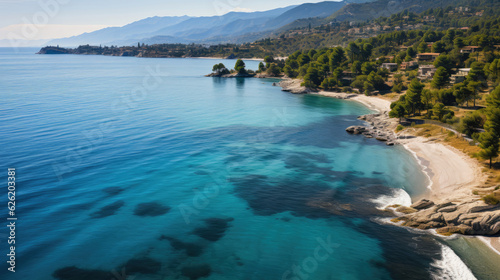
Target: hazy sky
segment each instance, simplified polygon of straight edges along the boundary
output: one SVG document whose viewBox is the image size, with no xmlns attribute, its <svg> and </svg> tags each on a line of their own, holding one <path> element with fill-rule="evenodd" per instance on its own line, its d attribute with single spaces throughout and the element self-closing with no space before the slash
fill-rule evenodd
<svg viewBox="0 0 500 280">
<path fill-rule="evenodd" d="M 91 31 L 108 26 L 121 26 L 137 20 L 153 16 L 172 16 L 187 15 L 192 16 L 221 15 L 231 11 L 259 11 L 305 3 L 321 2 L 325 0 L 195 0 L 60 0 L 0 0 L 0 39 L 6 39 L 7 34 L 12 32 L 19 33 L 24 29 L 25 34 L 29 33 L 28 27 L 33 24 L 39 30 L 33 38 L 26 38 L 31 40 L 62 37 L 80 34 L 86 31 Z"/>
</svg>

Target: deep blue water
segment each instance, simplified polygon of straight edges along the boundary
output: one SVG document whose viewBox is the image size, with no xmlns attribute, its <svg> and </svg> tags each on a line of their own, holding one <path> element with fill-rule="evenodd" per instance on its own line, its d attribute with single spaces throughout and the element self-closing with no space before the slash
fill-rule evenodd
<svg viewBox="0 0 500 280">
<path fill-rule="evenodd" d="M 18 52 L 0 48 L 0 169 L 16 168 L 17 192 L 17 273 L 6 273 L 6 265 L 0 273 L 0 279 L 76 279 L 125 279 L 122 274 L 131 275 L 130 279 L 428 279 L 442 269 L 431 264 L 441 259 L 442 245 L 429 235 L 416 233 L 379 222 L 387 214 L 377 209 L 374 200 L 383 196 L 398 196 L 405 200 L 403 189 L 412 196 L 422 195 L 428 183 L 413 157 L 401 147 L 389 147 L 372 139 L 349 135 L 343 130 L 348 126 L 362 123 L 356 117 L 371 112 L 358 103 L 315 96 L 292 95 L 272 86 L 273 80 L 204 78 L 218 60 L 194 59 L 164 59 L 63 55 L 35 55 L 33 49 L 22 49 Z M 7 230 L 2 226 L 0 248 L 6 248 Z M 0 218 L 6 220 L 7 208 L 1 207 Z M 258 62 L 247 61 L 247 67 L 256 69 Z M 227 66 L 233 66 L 234 60 L 223 60 Z M 2 194 L 1 206 L 8 204 Z"/>
</svg>

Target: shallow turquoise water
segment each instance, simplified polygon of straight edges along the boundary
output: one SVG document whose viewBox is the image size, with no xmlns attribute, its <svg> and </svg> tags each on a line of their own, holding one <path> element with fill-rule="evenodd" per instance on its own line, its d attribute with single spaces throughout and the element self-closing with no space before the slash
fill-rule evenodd
<svg viewBox="0 0 500 280">
<path fill-rule="evenodd" d="M 273 80 L 203 78 L 217 60 L 189 59 L 164 59 L 63 55 L 59 56 L 34 55 L 34 50 L 13 51 L 0 48 L 0 88 L 1 168 L 15 167 L 17 171 L 18 226 L 17 235 L 18 270 L 15 275 L 5 274 L 10 279 L 67 279 L 119 279 L 122 272 L 140 279 L 249 279 L 426 279 L 440 270 L 430 264 L 440 259 L 441 245 L 430 236 L 376 222 L 387 214 L 376 209 L 373 199 L 396 195 L 395 189 L 403 189 L 413 197 L 425 192 L 426 179 L 412 156 L 400 147 L 387 147 L 375 140 L 346 134 L 344 128 L 361 123 L 356 117 L 371 112 L 358 103 L 315 96 L 290 95 L 272 86 Z M 257 68 L 258 62 L 247 61 L 249 68 Z M 236 61 L 225 60 L 228 67 Z M 6 210 L 0 216 L 5 219 Z"/>
</svg>

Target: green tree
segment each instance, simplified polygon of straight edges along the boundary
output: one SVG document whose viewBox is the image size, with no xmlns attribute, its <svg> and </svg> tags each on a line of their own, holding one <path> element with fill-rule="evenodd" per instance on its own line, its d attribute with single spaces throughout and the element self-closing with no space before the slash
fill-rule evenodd
<svg viewBox="0 0 500 280">
<path fill-rule="evenodd" d="M 281 70 L 276 63 L 271 63 L 269 68 L 267 69 L 267 73 L 268 75 L 276 77 L 280 75 L 281 74 Z"/>
<path fill-rule="evenodd" d="M 448 82 L 449 77 L 447 71 L 443 66 L 439 67 L 434 75 L 431 85 L 434 88 L 440 89 L 444 87 Z"/>
<path fill-rule="evenodd" d="M 433 118 L 438 120 L 441 121 L 443 117 L 447 112 L 447 111 L 443 103 L 436 103 L 433 108 Z"/>
<path fill-rule="evenodd" d="M 500 145 L 499 144 L 500 139 L 499 139 L 498 135 L 490 131 L 487 131 L 480 134 L 479 139 L 481 151 L 479 152 L 479 156 L 484 159 L 489 160 L 489 164 L 490 170 L 492 167 L 492 159 L 498 157 L 498 153 Z"/>
<path fill-rule="evenodd" d="M 310 66 L 307 71 L 306 75 L 304 77 L 304 86 L 308 88 L 317 88 L 320 84 L 322 81 L 321 79 L 320 81 L 320 76 L 317 69 L 311 66 Z"/>
<path fill-rule="evenodd" d="M 415 78 L 411 82 L 407 91 L 405 100 L 406 102 L 405 106 L 410 109 L 408 111 L 411 115 L 415 115 L 416 111 L 420 109 L 422 105 L 421 98 L 421 94 L 424 87 L 424 86 L 419 80 Z"/>
<path fill-rule="evenodd" d="M 459 129 L 461 132 L 471 137 L 473 133 L 475 133 L 477 128 L 481 128 L 484 124 L 484 120 L 480 113 L 477 111 L 473 111 L 475 112 L 470 113 L 465 116 L 460 120 Z"/>
<path fill-rule="evenodd" d="M 417 54 L 417 53 L 413 47 L 409 47 L 407 50 L 406 55 L 412 58 L 414 58 Z"/>
<path fill-rule="evenodd" d="M 362 74 L 364 75 L 368 75 L 375 69 L 372 63 L 368 62 L 364 62 L 361 67 Z"/>
<path fill-rule="evenodd" d="M 235 69 L 238 73 L 239 74 L 246 74 L 247 72 L 245 68 L 246 65 L 245 64 L 241 59 L 238 59 L 235 65 Z"/>
<path fill-rule="evenodd" d="M 485 130 L 489 131 L 499 136 L 500 136 L 500 108 L 488 108 L 487 115 L 487 120 L 484 125 Z"/>
<path fill-rule="evenodd" d="M 348 46 L 348 51 L 349 57 L 351 60 L 351 62 L 353 62 L 360 59 L 359 58 L 361 53 L 360 47 L 354 42 L 350 42 Z"/>
<path fill-rule="evenodd" d="M 310 58 L 307 54 L 303 54 L 299 55 L 299 56 L 297 60 L 300 66 L 303 66 L 310 62 L 311 59 Z"/>
<path fill-rule="evenodd" d="M 271 56 L 267 56 L 264 58 L 264 62 L 269 63 L 273 63 L 275 61 L 273 57 Z"/>
<path fill-rule="evenodd" d="M 422 41 L 419 45 L 418 48 L 418 52 L 421 53 L 425 53 L 429 51 L 428 44 L 426 42 Z"/>
<path fill-rule="evenodd" d="M 424 106 L 423 106 L 425 110 L 428 110 L 432 104 L 434 97 L 434 95 L 431 90 L 425 89 L 422 92 L 421 96 L 421 100 Z"/>
<path fill-rule="evenodd" d="M 371 82 L 367 81 L 365 81 L 363 86 L 364 92 L 366 95 L 370 95 L 374 90 L 375 88 Z"/>
<path fill-rule="evenodd" d="M 266 67 L 265 67 L 263 62 L 260 62 L 258 67 L 258 71 L 262 73 L 262 72 L 266 71 Z"/>
<path fill-rule="evenodd" d="M 375 89 L 380 90 L 384 89 L 385 83 L 382 77 L 374 72 L 372 72 L 368 75 L 367 80 L 367 81 L 371 83 Z"/>
<path fill-rule="evenodd" d="M 465 45 L 464 41 L 462 37 L 458 37 L 454 39 L 454 47 L 458 49 L 462 49 Z"/>
<path fill-rule="evenodd" d="M 355 74 L 356 75 L 360 75 L 362 72 L 362 63 L 360 61 L 356 61 L 352 63 L 351 68 L 351 72 Z"/>
<path fill-rule="evenodd" d="M 337 47 L 333 49 L 330 58 L 330 68 L 332 72 L 337 68 L 343 64 L 346 60 L 345 53 L 344 49 L 341 47 Z"/>
<path fill-rule="evenodd" d="M 465 106 L 469 107 L 469 103 L 468 103 L 472 96 L 472 93 L 468 87 L 467 83 L 460 83 L 453 86 L 453 93 L 455 97 L 458 104 L 462 104 L 467 101 L 467 105 Z"/>
<path fill-rule="evenodd" d="M 488 95 L 486 99 L 487 105 L 488 107 L 493 108 L 500 108 L 500 85 L 499 85 Z"/>
<path fill-rule="evenodd" d="M 212 71 L 213 72 L 217 75 L 221 75 L 228 74 L 229 72 L 229 71 L 225 66 L 223 63 L 219 63 L 214 65 Z"/>
<path fill-rule="evenodd" d="M 476 100 L 478 96 L 479 90 L 482 86 L 482 82 L 476 81 L 469 81 L 468 86 L 469 91 L 472 93 L 473 102 L 473 106 L 476 107 Z"/>
<path fill-rule="evenodd" d="M 445 45 L 442 41 L 439 41 L 435 42 L 432 46 L 432 51 L 436 53 L 441 53 L 445 52 Z"/>
<path fill-rule="evenodd" d="M 336 86 L 336 82 L 335 79 L 331 78 L 325 78 L 321 84 L 321 87 L 326 90 L 328 90 L 332 89 Z"/>
<path fill-rule="evenodd" d="M 396 104 L 395 105 L 389 113 L 389 116 L 392 118 L 399 118 L 399 122 L 401 122 L 402 118 L 404 118 L 406 115 L 406 111 L 404 106 L 399 101 L 395 103 L 392 104 Z"/>
<path fill-rule="evenodd" d="M 293 68 L 288 65 L 287 64 L 284 68 L 284 71 L 285 75 L 291 78 L 293 78 L 297 77 L 298 74 L 296 70 L 292 69 Z"/>
<path fill-rule="evenodd" d="M 323 64 L 329 65 L 330 61 L 330 60 L 327 54 L 323 54 L 319 56 L 317 60 L 318 63 Z"/>
<path fill-rule="evenodd" d="M 496 58 L 498 59 L 494 59 L 494 61 L 489 64 L 488 70 L 491 74 L 493 76 L 493 80 L 497 81 L 500 77 L 500 59 Z"/>
<path fill-rule="evenodd" d="M 448 55 L 444 54 L 442 54 L 438 56 L 434 62 L 434 66 L 437 68 L 442 67 L 444 67 L 448 73 L 450 72 L 453 67 L 453 66 Z"/>
</svg>

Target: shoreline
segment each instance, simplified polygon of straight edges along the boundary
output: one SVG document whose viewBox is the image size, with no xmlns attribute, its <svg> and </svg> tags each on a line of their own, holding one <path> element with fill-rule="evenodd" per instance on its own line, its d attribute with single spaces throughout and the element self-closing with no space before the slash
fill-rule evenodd
<svg viewBox="0 0 500 280">
<path fill-rule="evenodd" d="M 463 202 L 467 200 L 471 201 L 473 188 L 479 186 L 485 181 L 486 177 L 481 170 L 482 168 L 478 162 L 453 147 L 421 137 L 416 137 L 404 132 L 397 135 L 405 139 L 398 139 L 398 141 L 408 152 L 412 154 L 423 172 L 429 178 L 428 192 L 417 198 L 427 197 L 438 203 L 453 202 Z M 294 93 L 303 93 L 323 96 L 346 100 L 351 100 L 362 104 L 372 110 L 377 111 L 382 114 L 390 111 L 390 101 L 373 96 L 369 96 L 358 94 L 352 94 L 337 92 L 328 92 L 324 91 L 316 92 L 311 92 L 300 86 L 300 82 L 290 81 L 282 87 L 287 91 Z M 476 235 L 472 237 L 480 241 L 488 247 L 494 253 L 500 256 L 500 237 L 496 236 L 486 236 Z M 391 126 L 386 129 L 393 131 L 398 123 L 395 119 L 394 127 Z"/>
</svg>

